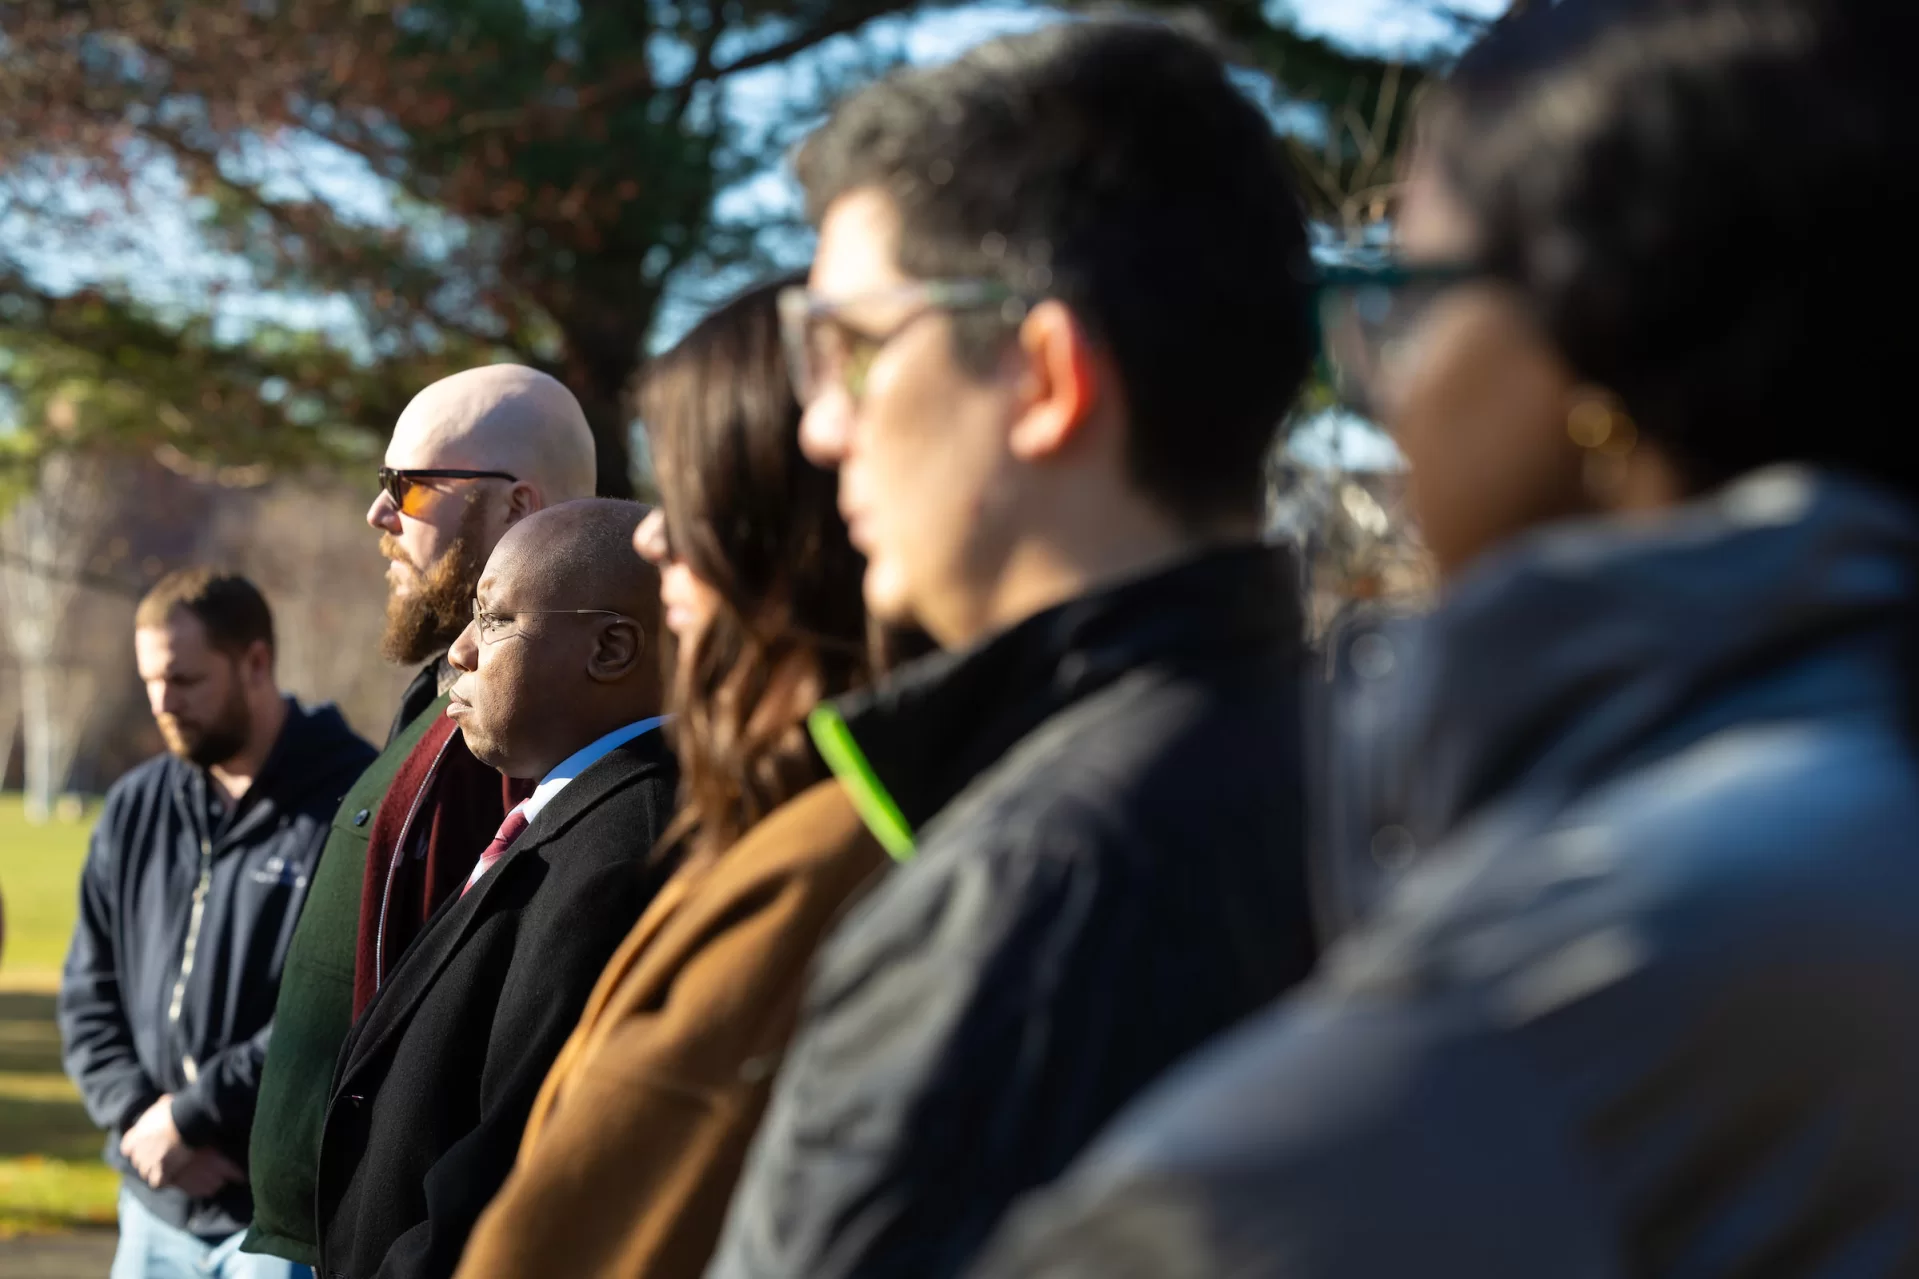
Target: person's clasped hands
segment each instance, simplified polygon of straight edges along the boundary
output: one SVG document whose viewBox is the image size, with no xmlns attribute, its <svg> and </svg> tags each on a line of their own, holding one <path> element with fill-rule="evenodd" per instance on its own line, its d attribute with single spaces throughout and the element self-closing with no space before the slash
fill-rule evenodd
<svg viewBox="0 0 1919 1279">
<path fill-rule="evenodd" d="M 124 1134 L 120 1144 L 120 1151 L 137 1173 L 153 1189 L 171 1185 L 196 1198 L 210 1197 L 228 1184 L 246 1180 L 244 1172 L 231 1159 L 211 1147 L 196 1148 L 186 1143 L 173 1120 L 170 1093 L 156 1100 Z"/>
</svg>

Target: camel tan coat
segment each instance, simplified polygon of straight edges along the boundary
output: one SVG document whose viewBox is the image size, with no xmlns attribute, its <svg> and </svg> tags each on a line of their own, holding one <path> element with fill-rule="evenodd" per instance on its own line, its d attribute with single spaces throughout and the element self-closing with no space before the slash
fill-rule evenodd
<svg viewBox="0 0 1919 1279">
<path fill-rule="evenodd" d="M 710 865 L 685 868 L 666 883 L 610 962 L 534 1104 L 514 1172 L 476 1225 L 457 1279 L 644 1276 L 648 1279 L 698 1279 L 706 1267 L 782 1054 L 794 1029 L 811 956 L 846 904 L 887 862 L 837 783 L 827 780 L 783 805 Z"/>
</svg>

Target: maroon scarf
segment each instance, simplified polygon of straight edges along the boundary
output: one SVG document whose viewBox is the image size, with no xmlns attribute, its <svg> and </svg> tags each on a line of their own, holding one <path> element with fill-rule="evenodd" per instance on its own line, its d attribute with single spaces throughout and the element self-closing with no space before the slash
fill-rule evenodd
<svg viewBox="0 0 1919 1279">
<path fill-rule="evenodd" d="M 458 892 L 511 807 L 531 793 L 531 785 L 508 780 L 469 751 L 455 721 L 441 714 L 402 763 L 378 809 L 371 825 L 362 896 L 354 981 L 354 1014 L 356 1021 L 373 998 L 383 976 L 392 974 L 401 956 L 443 902 Z M 406 848 L 420 849 L 424 830 L 424 856 L 406 856 Z"/>
</svg>

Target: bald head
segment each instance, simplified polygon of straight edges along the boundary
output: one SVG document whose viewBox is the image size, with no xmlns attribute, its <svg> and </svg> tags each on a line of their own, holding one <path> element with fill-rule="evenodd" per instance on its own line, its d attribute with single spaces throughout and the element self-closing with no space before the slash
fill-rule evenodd
<svg viewBox="0 0 1919 1279">
<path fill-rule="evenodd" d="M 543 506 L 592 496 L 596 489 L 596 453 L 592 434 L 577 399 L 561 382 L 536 370 L 515 364 L 496 364 L 463 371 L 429 385 L 410 402 L 395 425 L 388 463 L 402 469 L 435 468 L 505 471 L 536 487 Z"/>
<path fill-rule="evenodd" d="M 544 608 L 606 609 L 638 619 L 651 637 L 657 630 L 659 579 L 656 569 L 633 552 L 631 539 L 649 509 L 640 503 L 610 499 L 586 499 L 559 504 L 526 517 L 504 535 L 487 564 L 485 576 L 520 600 L 537 592 Z"/>
</svg>

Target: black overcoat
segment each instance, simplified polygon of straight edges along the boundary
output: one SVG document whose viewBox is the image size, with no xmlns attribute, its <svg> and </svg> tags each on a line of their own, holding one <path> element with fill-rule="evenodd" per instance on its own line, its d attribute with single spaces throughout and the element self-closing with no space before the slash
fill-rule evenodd
<svg viewBox="0 0 1919 1279">
<path fill-rule="evenodd" d="M 322 1142 L 316 1210 L 321 1230 L 321 1276 L 416 1278 L 452 1275 L 474 1222 L 511 1170 L 531 1105 L 603 968 L 671 870 L 653 851 L 673 812 L 677 773 L 661 732 L 628 742 L 582 772 L 541 812 L 509 851 L 472 889 L 440 910 L 349 1033 L 336 1068 Z"/>
</svg>

